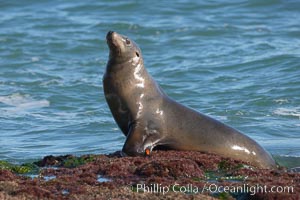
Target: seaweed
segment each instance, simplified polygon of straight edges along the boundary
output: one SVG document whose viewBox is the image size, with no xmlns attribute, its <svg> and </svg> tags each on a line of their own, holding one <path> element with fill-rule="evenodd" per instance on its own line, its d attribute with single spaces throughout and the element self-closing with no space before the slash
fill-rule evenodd
<svg viewBox="0 0 300 200">
<path fill-rule="evenodd" d="M 40 169 L 34 164 L 32 163 L 26 163 L 19 165 L 14 164 L 10 163 L 7 161 L 0 161 L 0 169 L 8 170 L 17 174 L 24 174 L 36 172 Z"/>
</svg>

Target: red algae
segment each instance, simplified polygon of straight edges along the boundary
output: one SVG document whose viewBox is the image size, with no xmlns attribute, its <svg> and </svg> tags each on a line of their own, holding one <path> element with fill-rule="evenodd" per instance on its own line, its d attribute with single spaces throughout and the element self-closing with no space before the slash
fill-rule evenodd
<svg viewBox="0 0 300 200">
<path fill-rule="evenodd" d="M 188 159 L 176 159 L 174 160 L 164 160 L 152 161 L 143 165 L 140 166 L 136 171 L 137 174 L 143 176 L 151 176 L 168 177 L 172 177 L 176 179 L 182 177 L 204 177 L 204 173 L 199 167 L 196 162 L 193 161 Z"/>
<path fill-rule="evenodd" d="M 248 165 L 250 163 L 242 163 L 233 159 L 225 158 L 212 154 L 207 154 L 199 152 L 185 151 L 154 151 L 150 156 L 140 157 L 121 157 L 119 152 L 107 155 L 88 155 L 77 157 L 71 155 L 63 156 L 47 156 L 40 161 L 35 163 L 41 167 L 38 176 L 31 178 L 15 174 L 7 170 L 0 170 L 0 199 L 106 199 L 110 198 L 117 199 L 172 199 L 176 198 L 185 199 L 293 199 L 297 200 L 300 199 L 300 174 L 293 172 L 286 172 L 286 169 L 282 168 L 275 170 L 256 169 Z"/>
<path fill-rule="evenodd" d="M 12 171 L 6 170 L 1 170 L 0 168 L 0 181 L 11 181 L 15 179 L 16 177 L 16 175 L 11 172 Z"/>
</svg>

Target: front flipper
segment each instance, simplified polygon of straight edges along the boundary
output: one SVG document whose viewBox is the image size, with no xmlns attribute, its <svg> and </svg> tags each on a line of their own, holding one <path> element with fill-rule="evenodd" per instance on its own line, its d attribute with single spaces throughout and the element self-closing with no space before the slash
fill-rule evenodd
<svg viewBox="0 0 300 200">
<path fill-rule="evenodd" d="M 143 145 L 145 137 L 145 131 L 143 127 L 138 123 L 132 123 L 130 126 L 125 143 L 123 147 L 122 152 L 126 154 L 127 155 L 131 156 L 144 155 L 145 153 L 144 145 Z"/>
<path fill-rule="evenodd" d="M 129 156 L 144 155 L 149 156 L 152 150 L 155 146 L 160 144 L 162 138 L 161 137 L 159 129 L 152 125 L 154 123 L 150 122 L 147 122 L 143 124 L 136 122 L 138 123 L 132 123 L 129 128 L 129 130 L 122 152 Z"/>
</svg>

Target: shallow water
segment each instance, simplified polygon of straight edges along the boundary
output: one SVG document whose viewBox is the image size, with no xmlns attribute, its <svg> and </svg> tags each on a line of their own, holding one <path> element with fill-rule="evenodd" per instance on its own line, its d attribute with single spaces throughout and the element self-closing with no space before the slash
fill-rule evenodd
<svg viewBox="0 0 300 200">
<path fill-rule="evenodd" d="M 108 55 L 108 50 L 105 40 L 106 31 L 114 30 L 133 38 L 141 47 L 147 69 L 169 96 L 186 105 L 220 120 L 240 130 L 258 142 L 284 164 L 288 157 L 289 166 L 300 165 L 300 47 L 299 1 L 227 1 L 217 2 L 178 0 L 171 4 L 167 1 L 154 2 L 150 1 L 126 1 L 122 2 L 100 1 L 43 1 L 31 0 L 29 1 L 0 1 L 0 160 L 8 160 L 14 162 L 24 162 L 51 154 L 58 155 L 70 153 L 77 155 L 89 153 L 107 153 L 122 149 L 125 138 L 114 122 L 103 95 L 102 79 Z"/>
</svg>

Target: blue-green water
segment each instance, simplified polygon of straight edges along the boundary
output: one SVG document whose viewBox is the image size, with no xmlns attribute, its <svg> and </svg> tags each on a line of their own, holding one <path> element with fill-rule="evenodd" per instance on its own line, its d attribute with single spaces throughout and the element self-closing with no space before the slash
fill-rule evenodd
<svg viewBox="0 0 300 200">
<path fill-rule="evenodd" d="M 220 120 L 240 130 L 257 141 L 278 159 L 286 158 L 295 165 L 300 165 L 300 13 L 300 1 L 257 0 L 253 1 L 196 1 L 188 0 L 166 1 L 95 1 L 32 0 L 24 1 L 0 1 L 0 160 L 23 162 L 51 154 L 57 155 L 70 153 L 78 155 L 89 153 L 107 153 L 122 149 L 125 138 L 115 123 L 104 99 L 102 79 L 108 55 L 108 50 L 105 39 L 107 31 L 112 30 L 127 35 L 138 43 L 142 49 L 147 69 L 170 96 L 184 104 Z"/>
</svg>

